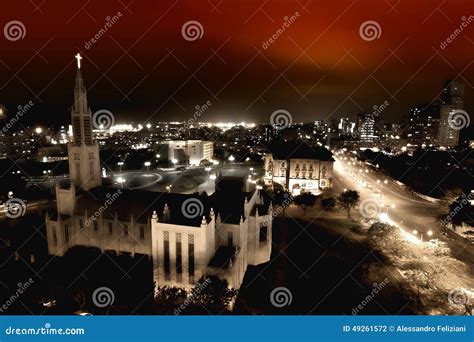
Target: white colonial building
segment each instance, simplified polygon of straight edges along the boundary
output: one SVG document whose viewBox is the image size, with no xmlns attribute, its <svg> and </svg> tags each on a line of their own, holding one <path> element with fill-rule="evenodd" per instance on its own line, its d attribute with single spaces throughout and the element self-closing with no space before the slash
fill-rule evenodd
<svg viewBox="0 0 474 342">
<path fill-rule="evenodd" d="M 56 186 L 56 208 L 46 215 L 46 227 L 48 250 L 51 255 L 62 256 L 71 248 L 81 246 L 96 248 L 103 252 L 113 252 L 117 254 L 146 255 L 152 260 L 154 280 L 157 286 L 167 285 L 190 288 L 205 274 L 215 274 L 228 280 L 230 287 L 239 289 L 248 265 L 256 265 L 270 261 L 272 234 L 272 205 L 265 193 L 259 190 L 252 192 L 243 191 L 244 179 L 240 186 L 226 186 L 226 178 L 218 177 L 216 187 L 217 191 L 210 196 L 189 195 L 174 193 L 160 193 L 148 191 L 104 188 L 95 175 L 97 153 L 93 158 L 74 158 L 76 147 L 95 146 L 95 141 L 70 145 L 69 169 L 88 170 L 89 178 L 82 171 L 71 175 L 71 184 L 65 187 Z M 77 72 L 75 98 L 86 102 L 85 90 L 82 83 L 82 76 Z M 79 119 L 80 130 L 84 128 L 85 120 Z M 81 110 L 83 114 L 91 111 Z"/>
<path fill-rule="evenodd" d="M 294 195 L 298 195 L 303 192 L 309 192 L 315 194 L 321 193 L 321 190 L 332 188 L 333 182 L 333 166 L 334 160 L 330 151 L 324 148 L 313 148 L 303 143 L 289 143 L 282 145 L 273 145 L 269 147 L 269 153 L 265 154 L 264 159 L 264 167 L 265 171 L 264 180 L 266 185 L 271 186 L 275 183 L 280 184 Z"/>
</svg>

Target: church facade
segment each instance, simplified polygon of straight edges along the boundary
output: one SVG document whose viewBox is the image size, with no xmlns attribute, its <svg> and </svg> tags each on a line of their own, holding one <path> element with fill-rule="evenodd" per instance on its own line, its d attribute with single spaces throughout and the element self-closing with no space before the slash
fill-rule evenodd
<svg viewBox="0 0 474 342">
<path fill-rule="evenodd" d="M 214 274 L 227 280 L 230 287 L 239 289 L 248 265 L 256 265 L 270 261 L 272 238 L 272 203 L 261 190 L 246 192 L 242 189 L 228 188 L 222 184 L 216 186 L 219 190 L 209 196 L 204 196 L 109 188 L 101 186 L 99 153 L 97 142 L 92 138 L 91 113 L 87 105 L 87 97 L 82 76 L 78 69 L 74 97 L 75 101 L 72 115 L 74 140 L 68 145 L 70 174 L 70 185 L 65 187 L 56 186 L 56 208 L 46 215 L 46 229 L 49 255 L 63 256 L 69 249 L 78 246 L 97 248 L 103 253 L 112 252 L 117 254 L 146 255 L 152 260 L 154 281 L 157 286 L 165 285 L 191 288 L 204 274 Z"/>
</svg>

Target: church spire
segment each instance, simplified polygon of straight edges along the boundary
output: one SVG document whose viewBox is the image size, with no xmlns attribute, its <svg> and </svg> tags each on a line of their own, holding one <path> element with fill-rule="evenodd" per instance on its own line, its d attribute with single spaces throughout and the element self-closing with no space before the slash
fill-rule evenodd
<svg viewBox="0 0 474 342">
<path fill-rule="evenodd" d="M 72 141 L 68 146 L 68 157 L 70 178 L 72 183 L 76 186 L 87 190 L 101 185 L 102 181 L 100 171 L 100 158 L 98 142 L 93 140 L 92 129 L 92 114 L 87 101 L 87 93 L 81 71 L 81 54 L 74 56 L 77 60 L 77 67 L 74 90 L 74 103 L 71 109 L 71 117 L 73 133 L 73 137 Z"/>
<path fill-rule="evenodd" d="M 77 60 L 77 68 L 74 93 L 74 104 L 71 115 L 72 116 L 73 136 L 73 142 L 75 146 L 84 145 L 90 146 L 93 144 L 92 139 L 92 131 L 91 112 L 87 100 L 87 94 L 81 71 L 81 61 L 82 57 L 78 53 L 75 57 Z"/>
</svg>

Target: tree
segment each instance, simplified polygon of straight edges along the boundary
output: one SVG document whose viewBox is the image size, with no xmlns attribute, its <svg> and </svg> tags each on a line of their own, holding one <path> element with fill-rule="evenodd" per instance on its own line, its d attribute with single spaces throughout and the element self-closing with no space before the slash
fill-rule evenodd
<svg viewBox="0 0 474 342">
<path fill-rule="evenodd" d="M 336 201 L 334 198 L 330 197 L 326 198 L 323 198 L 321 201 L 321 206 L 322 208 L 326 213 L 331 212 L 333 211 L 336 205 Z"/>
<path fill-rule="evenodd" d="M 464 222 L 466 223 L 472 221 L 474 217 L 474 206 L 470 203 L 471 198 L 463 194 L 456 198 L 456 200 L 452 202 L 449 206 L 449 213 L 446 218 L 447 221 L 451 221 L 455 225 L 459 225 Z"/>
<path fill-rule="evenodd" d="M 342 208 L 347 209 L 348 218 L 351 218 L 350 211 L 358 204 L 360 197 L 357 191 L 349 190 L 347 190 L 343 192 L 338 196 L 338 201 Z"/>
<path fill-rule="evenodd" d="M 187 291 L 183 288 L 166 286 L 157 286 L 155 293 L 155 302 L 158 306 L 158 314 L 171 314 L 175 308 L 185 301 L 188 295 Z"/>
<path fill-rule="evenodd" d="M 229 309 L 229 308 L 234 301 L 237 295 L 237 290 L 229 288 L 227 280 L 219 278 L 218 276 L 212 275 L 203 275 L 191 292 L 192 303 L 193 307 L 191 311 L 207 313 L 214 314 L 219 314 Z"/>
<path fill-rule="evenodd" d="M 367 232 L 368 235 L 378 248 L 382 251 L 388 252 L 391 254 L 399 255 L 401 254 L 405 255 L 407 252 L 412 250 L 406 248 L 406 243 L 401 234 L 400 229 L 394 226 L 379 222 L 375 222 L 370 227 Z"/>
<path fill-rule="evenodd" d="M 310 193 L 304 193 L 294 198 L 294 202 L 303 210 L 304 216 L 306 215 L 306 211 L 308 207 L 313 207 L 318 197 Z"/>
<path fill-rule="evenodd" d="M 292 203 L 293 199 L 290 193 L 282 190 L 283 191 L 274 192 L 273 195 L 273 200 L 272 198 L 273 204 L 274 204 L 278 205 L 283 214 L 283 218 L 285 215 L 285 209 Z"/>
</svg>

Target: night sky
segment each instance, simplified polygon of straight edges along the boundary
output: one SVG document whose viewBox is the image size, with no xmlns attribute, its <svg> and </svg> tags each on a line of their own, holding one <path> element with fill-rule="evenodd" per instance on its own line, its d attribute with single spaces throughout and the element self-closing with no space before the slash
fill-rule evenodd
<svg viewBox="0 0 474 342">
<path fill-rule="evenodd" d="M 0 103 L 12 111 L 19 105 L 34 101 L 33 109 L 22 119 L 24 123 L 68 123 L 76 69 L 74 56 L 79 50 L 84 57 L 82 71 L 88 90 L 91 110 L 108 109 L 115 114 L 117 123 L 132 119 L 135 123 L 180 120 L 188 119 L 196 107 L 209 101 L 213 104 L 201 117 L 201 121 L 241 121 L 268 122 L 272 112 L 278 109 L 288 110 L 296 121 L 309 121 L 331 117 L 351 116 L 387 101 L 391 104 L 381 115 L 388 120 L 397 120 L 415 104 L 433 101 L 440 93 L 444 80 L 454 78 L 466 83 L 465 109 L 470 113 L 474 110 L 473 84 L 474 20 L 443 50 L 440 46 L 472 13 L 472 0 L 339 0 L 335 1 L 299 0 L 204 0 L 116 1 L 16 0 L 2 3 L 1 28 L 13 20 L 21 21 L 26 29 L 25 38 L 12 42 L 0 34 Z M 381 29 L 380 38 L 370 41 L 363 40 L 358 32 L 361 24 L 369 20 L 378 22 Z M 183 24 L 191 20 L 199 21 L 203 28 L 202 38 L 192 41 L 184 40 L 181 31 Z M 108 16 L 115 16 L 119 11 L 122 17 L 87 50 L 85 46 L 106 24 Z M 296 19 L 277 40 L 264 49 L 263 45 L 292 15 Z"/>
</svg>

